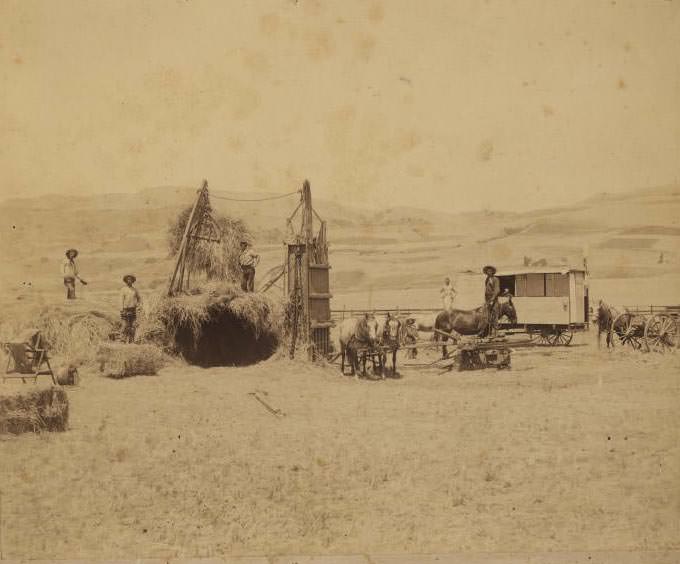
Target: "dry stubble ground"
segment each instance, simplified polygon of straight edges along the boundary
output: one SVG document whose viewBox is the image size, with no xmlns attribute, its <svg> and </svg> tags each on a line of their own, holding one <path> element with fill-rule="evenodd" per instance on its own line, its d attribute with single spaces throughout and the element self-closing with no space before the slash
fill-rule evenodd
<svg viewBox="0 0 680 564">
<path fill-rule="evenodd" d="M 114 381 L 85 373 L 82 387 L 70 392 L 72 411 L 70 432 L 1 439 L 2 549 L 5 558 L 204 556 L 232 554 L 643 549 L 680 548 L 680 451 L 677 426 L 680 355 L 659 356 L 598 351 L 589 340 L 587 345 L 558 350 L 531 349 L 514 354 L 512 371 L 438 374 L 433 371 L 404 370 L 402 380 L 355 382 L 334 367 L 325 369 L 276 359 L 246 369 L 170 367 L 157 376 Z M 272 416 L 248 393 L 255 391 L 286 415 Z"/>
</svg>

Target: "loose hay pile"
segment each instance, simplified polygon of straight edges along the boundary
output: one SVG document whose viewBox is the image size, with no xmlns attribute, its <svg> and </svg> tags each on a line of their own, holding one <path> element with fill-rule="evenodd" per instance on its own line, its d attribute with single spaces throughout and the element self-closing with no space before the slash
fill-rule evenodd
<svg viewBox="0 0 680 564">
<path fill-rule="evenodd" d="M 89 305 L 78 303 L 63 305 L 23 304 L 6 312 L 6 316 L 0 324 L 0 340 L 7 341 L 14 339 L 30 327 L 40 331 L 44 343 L 47 347 L 51 358 L 58 357 L 62 363 L 77 367 L 93 363 L 98 344 L 106 340 L 115 327 L 118 321 L 113 312 L 95 310 Z M 2 357 L 0 362 L 7 360 Z"/>
<path fill-rule="evenodd" d="M 116 379 L 139 375 L 155 375 L 165 363 L 166 359 L 163 353 L 157 346 L 149 344 L 137 344 L 107 343 L 99 346 L 97 353 L 97 359 L 100 369 L 104 376 Z"/>
<path fill-rule="evenodd" d="M 281 338 L 283 326 L 283 303 L 267 295 L 252 293 L 244 293 L 232 283 L 206 285 L 195 294 L 168 298 L 159 303 L 157 313 L 174 343 L 175 350 L 191 363 L 203 366 L 247 365 L 270 357 L 275 351 Z"/>
<path fill-rule="evenodd" d="M 69 414 L 69 406 L 68 397 L 64 389 L 52 386 L 46 387 L 33 386 L 29 388 L 24 388 L 20 391 L 4 392 L 0 395 L 0 434 L 6 433 L 17 434 L 29 432 L 52 431 L 65 431 L 67 427 Z"/>
</svg>

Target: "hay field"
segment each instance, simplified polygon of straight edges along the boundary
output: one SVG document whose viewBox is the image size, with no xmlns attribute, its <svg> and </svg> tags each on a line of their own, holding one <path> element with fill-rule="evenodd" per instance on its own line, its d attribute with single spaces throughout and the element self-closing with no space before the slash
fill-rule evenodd
<svg viewBox="0 0 680 564">
<path fill-rule="evenodd" d="M 335 367 L 322 368 L 273 359 L 251 367 L 202 369 L 172 365 L 158 375 L 117 381 L 84 373 L 81 388 L 71 392 L 70 432 L 0 439 L 3 555 L 8 558 L 56 558 L 208 556 L 234 554 L 393 552 L 598 549 L 656 549 L 680 547 L 678 532 L 680 457 L 677 426 L 680 357 L 600 352 L 586 335 L 586 345 L 557 350 L 535 349 L 514 353 L 512 371 L 439 374 L 406 368 L 400 380 L 354 382 Z M 286 414 L 277 418 L 249 395 L 252 391 Z"/>
<path fill-rule="evenodd" d="M 512 371 L 442 374 L 415 368 L 402 369 L 403 379 L 382 382 L 354 381 L 334 367 L 315 367 L 273 359 L 251 367 L 202 369 L 174 363 L 155 375 L 114 380 L 99 375 L 97 368 L 79 369 L 82 385 L 69 391 L 69 432 L 0 438 L 1 551 L 4 558 L 186 557 L 234 554 L 635 549 L 680 548 L 680 449 L 677 425 L 680 355 L 657 356 L 597 350 L 590 335 L 578 346 L 560 350 L 534 349 L 514 353 Z M 481 299 L 481 264 L 519 265 L 526 256 L 579 263 L 583 243 L 590 244 L 591 304 L 601 297 L 614 304 L 667 304 L 679 302 L 680 256 L 677 252 L 677 191 L 666 190 L 609 202 L 595 200 L 580 207 L 513 214 L 430 215 L 408 222 L 395 210 L 365 218 L 336 207 L 318 210 L 330 219 L 332 308 L 436 307 L 443 276 L 457 278 L 459 307 L 478 306 Z M 133 270 L 145 301 L 165 286 L 172 265 L 164 241 L 166 223 L 186 202 L 185 195 L 166 208 L 166 191 L 158 191 L 158 204 L 92 202 L 82 212 L 81 230 L 64 235 L 59 218 L 70 218 L 71 208 L 64 199 L 0 206 L 0 217 L 25 217 L 1 250 L 7 258 L 0 275 L 0 337 L 6 338 L 18 327 L 32 322 L 44 306 L 116 314 L 121 274 Z M 75 243 L 81 250 L 81 268 L 90 285 L 78 288 L 78 303 L 66 305 L 57 269 L 65 248 Z M 261 273 L 282 262 L 282 245 L 260 239 Z M 626 235 L 654 237 L 653 248 L 612 248 L 605 241 Z M 286 214 L 277 208 L 270 216 L 252 217 L 256 238 Z M 112 225 L 143 238 L 145 245 L 122 243 L 106 230 Z M 287 415 L 276 418 L 248 394 L 253 392 Z M 89 356 L 92 346 L 63 353 L 76 358 Z"/>
</svg>

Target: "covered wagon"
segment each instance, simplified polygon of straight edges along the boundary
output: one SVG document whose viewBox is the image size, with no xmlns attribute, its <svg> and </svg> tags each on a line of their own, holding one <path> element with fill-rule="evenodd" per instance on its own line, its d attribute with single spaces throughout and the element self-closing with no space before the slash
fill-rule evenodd
<svg viewBox="0 0 680 564">
<path fill-rule="evenodd" d="M 501 294 L 508 292 L 512 294 L 517 316 L 517 323 L 500 323 L 500 329 L 519 329 L 526 332 L 540 343 L 551 345 L 567 345 L 571 342 L 574 332 L 587 328 L 589 316 L 588 284 L 585 270 L 565 267 L 526 267 L 516 271 L 503 271 L 496 274 L 500 282 Z"/>
</svg>

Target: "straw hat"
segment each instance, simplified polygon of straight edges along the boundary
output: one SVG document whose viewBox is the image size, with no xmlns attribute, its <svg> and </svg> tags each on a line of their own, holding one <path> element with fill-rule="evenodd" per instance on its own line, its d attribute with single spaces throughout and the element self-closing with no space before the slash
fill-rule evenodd
<svg viewBox="0 0 680 564">
<path fill-rule="evenodd" d="M 70 248 L 72 249 L 67 249 L 65 253 L 66 257 L 68 257 L 70 253 L 74 253 L 74 257 L 78 255 L 78 250 L 76 249 Z"/>
<path fill-rule="evenodd" d="M 127 282 L 128 279 L 131 279 L 133 284 L 134 283 L 136 282 L 136 278 L 134 275 L 130 274 L 125 274 L 127 275 L 123 276 L 123 281 L 126 282 Z"/>
<path fill-rule="evenodd" d="M 487 265 L 483 267 L 482 272 L 487 275 L 487 271 L 491 270 L 491 275 L 494 275 L 497 271 L 496 267 L 495 267 L 491 265 Z"/>
</svg>

